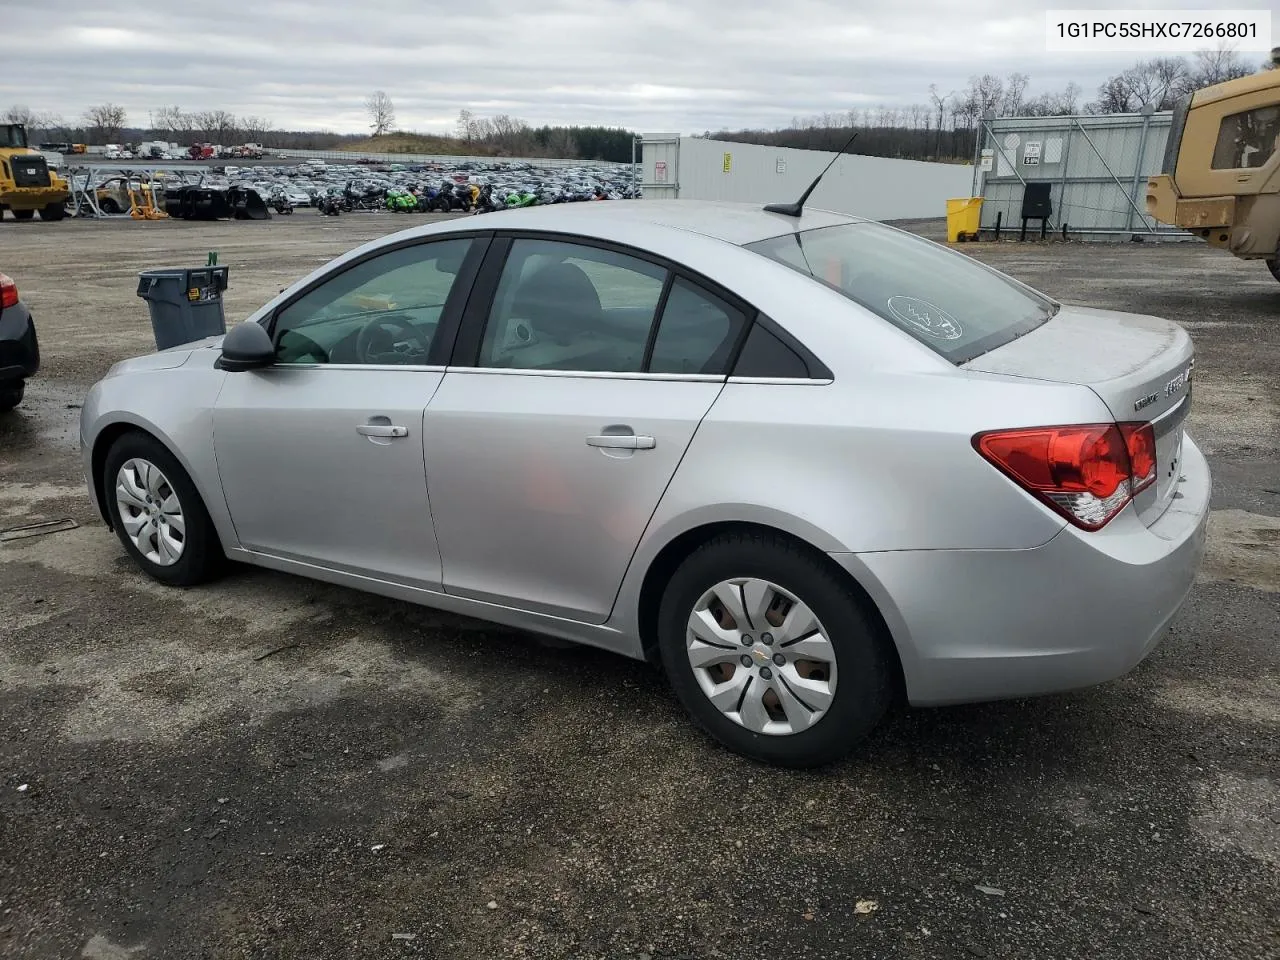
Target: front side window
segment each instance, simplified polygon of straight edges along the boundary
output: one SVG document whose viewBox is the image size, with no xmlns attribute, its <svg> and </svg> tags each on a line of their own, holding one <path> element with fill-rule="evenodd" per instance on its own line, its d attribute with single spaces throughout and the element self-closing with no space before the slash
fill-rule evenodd
<svg viewBox="0 0 1280 960">
<path fill-rule="evenodd" d="M 875 223 L 859 222 L 798 232 L 746 245 L 748 249 L 783 264 L 834 289 L 904 331 L 953 363 L 960 364 L 1021 336 L 1047 321 L 1057 311 L 1057 304 L 965 256 L 918 237 Z"/>
<path fill-rule="evenodd" d="M 1212 169 L 1247 169 L 1261 167 L 1268 161 L 1275 151 L 1280 131 L 1280 106 L 1267 106 L 1226 116 L 1221 122 L 1212 162 Z"/>
<path fill-rule="evenodd" d="M 438 324 L 472 241 L 464 238 L 429 242 L 392 250 L 363 261 L 323 282 L 278 312 L 274 327 L 279 364 L 321 364 L 426 365 Z"/>
<path fill-rule="evenodd" d="M 479 360 L 479 366 L 532 370 L 639 372 L 643 369 L 646 348 L 665 285 L 667 270 L 647 261 L 610 250 L 564 241 L 516 239 L 510 248 L 484 333 Z"/>
</svg>

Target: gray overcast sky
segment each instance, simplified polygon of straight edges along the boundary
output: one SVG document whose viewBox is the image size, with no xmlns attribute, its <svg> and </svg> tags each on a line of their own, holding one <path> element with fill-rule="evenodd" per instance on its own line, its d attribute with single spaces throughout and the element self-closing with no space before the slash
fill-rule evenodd
<svg viewBox="0 0 1280 960">
<path fill-rule="evenodd" d="M 90 105 L 111 100 L 127 107 L 131 125 L 146 125 L 148 111 L 166 104 L 262 116 L 283 127 L 355 132 L 368 128 L 362 101 L 375 89 L 385 89 L 394 101 L 400 128 L 440 132 L 451 130 L 461 107 L 483 116 L 506 112 L 534 123 L 608 124 L 655 132 L 784 125 L 790 118 L 857 106 L 925 102 L 931 81 L 944 93 L 963 88 L 970 73 L 1020 71 L 1031 75 L 1030 95 L 1077 81 L 1091 98 L 1102 79 L 1138 59 L 1141 54 L 1046 54 L 1043 12 L 1050 7 L 1107 8 L 1090 0 L 921 0 L 744 2 L 740 0 L 506 0 L 362 0 L 356 3 L 288 0 L 224 0 L 211 4 L 180 0 L 160 4 L 138 0 L 0 0 L 3 39 L 0 110 L 15 102 L 75 119 Z M 1276 9 L 1278 3 L 1257 0 L 1126 0 L 1131 8 Z"/>
</svg>

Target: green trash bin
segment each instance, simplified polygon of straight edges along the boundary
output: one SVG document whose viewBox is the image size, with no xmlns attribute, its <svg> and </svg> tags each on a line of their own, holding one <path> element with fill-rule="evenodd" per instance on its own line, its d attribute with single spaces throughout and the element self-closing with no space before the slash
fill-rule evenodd
<svg viewBox="0 0 1280 960">
<path fill-rule="evenodd" d="M 147 302 L 157 349 L 162 350 L 225 333 L 226 327 L 222 296 L 228 285 L 228 268 L 224 266 L 207 266 L 196 268 L 163 268 L 144 271 L 139 274 L 137 295 Z"/>
</svg>

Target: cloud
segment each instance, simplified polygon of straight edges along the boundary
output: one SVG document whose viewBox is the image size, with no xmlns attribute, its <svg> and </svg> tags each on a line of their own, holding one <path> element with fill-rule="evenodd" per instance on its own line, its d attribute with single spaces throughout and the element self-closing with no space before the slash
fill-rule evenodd
<svg viewBox="0 0 1280 960">
<path fill-rule="evenodd" d="M 1044 12 L 1050 0 L 1010 4 L 1001 0 L 901 0 L 897 3 L 803 0 L 767 4 L 728 0 L 550 0 L 525 5 L 495 0 L 366 0 L 351 5 L 324 0 L 222 0 L 217 4 L 44 0 L 6 5 L 0 109 L 14 102 L 71 118 L 108 99 L 126 106 L 132 124 L 146 124 L 148 112 L 169 104 L 267 117 L 281 127 L 353 131 L 366 129 L 363 101 L 375 88 L 387 91 L 395 103 L 398 125 L 410 129 L 448 131 L 463 107 L 482 115 L 506 112 L 534 123 L 600 123 L 642 130 L 701 130 L 787 123 L 792 117 L 869 105 L 924 103 L 930 82 L 944 92 L 962 89 L 972 73 L 1023 71 L 1032 77 L 1029 95 L 1077 81 L 1089 95 L 1105 77 L 1138 57 L 1045 54 Z M 1161 0 L 1148 7 L 1177 7 L 1177 0 Z"/>
</svg>

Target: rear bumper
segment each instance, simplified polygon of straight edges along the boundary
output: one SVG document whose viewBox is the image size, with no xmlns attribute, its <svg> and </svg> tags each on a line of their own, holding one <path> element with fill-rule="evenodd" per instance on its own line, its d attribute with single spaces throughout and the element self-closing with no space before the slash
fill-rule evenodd
<svg viewBox="0 0 1280 960">
<path fill-rule="evenodd" d="M 5 308 L 0 314 L 0 383 L 26 379 L 35 375 L 40 366 L 40 353 L 33 319 L 27 308 L 20 302 L 15 306 Z"/>
<path fill-rule="evenodd" d="M 1139 663 L 1159 642 L 1191 589 L 1203 555 L 1212 479 L 1204 456 L 1188 436 L 1185 442 L 1179 496 L 1151 527 L 1144 526 L 1131 505 L 1101 531 L 1088 533 L 1069 526 L 1043 546 L 1025 550 L 933 550 L 831 555 L 865 586 L 885 617 L 901 656 L 909 701 L 919 706 L 1023 697 L 1086 687 L 1121 676 Z"/>
</svg>

